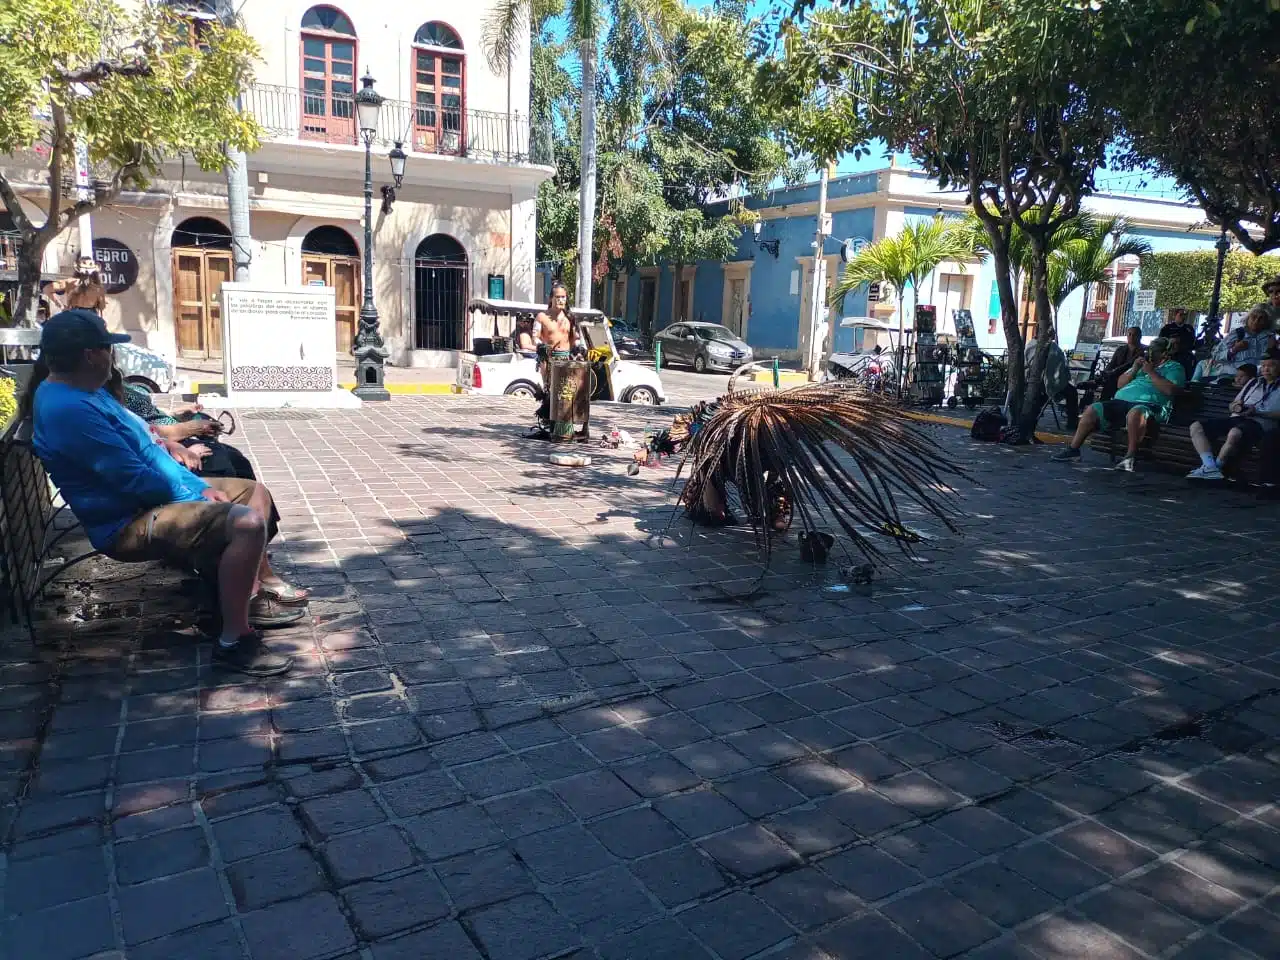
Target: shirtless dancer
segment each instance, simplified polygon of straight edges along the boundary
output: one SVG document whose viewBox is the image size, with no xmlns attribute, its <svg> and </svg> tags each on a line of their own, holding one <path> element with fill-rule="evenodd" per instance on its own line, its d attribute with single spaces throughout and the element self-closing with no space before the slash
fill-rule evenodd
<svg viewBox="0 0 1280 960">
<path fill-rule="evenodd" d="M 543 388 L 543 398 L 537 414 L 540 425 L 554 436 L 570 436 L 573 431 L 573 424 L 550 423 L 550 394 L 551 360 L 568 360 L 578 343 L 577 329 L 568 310 L 568 298 L 567 287 L 556 282 L 551 289 L 547 310 L 538 314 L 535 320 L 535 335 L 539 345 L 538 351 Z"/>
</svg>

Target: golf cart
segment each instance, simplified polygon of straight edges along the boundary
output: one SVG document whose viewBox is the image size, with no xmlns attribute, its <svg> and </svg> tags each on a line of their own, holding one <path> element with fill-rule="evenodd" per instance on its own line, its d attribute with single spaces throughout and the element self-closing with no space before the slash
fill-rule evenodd
<svg viewBox="0 0 1280 960">
<path fill-rule="evenodd" d="M 492 331 L 490 336 L 472 336 L 473 351 L 461 355 L 453 392 L 474 395 L 502 395 L 541 399 L 542 383 L 534 356 L 515 351 L 516 324 L 521 320 L 534 318 L 546 309 L 544 305 L 478 297 L 468 304 L 471 331 Z M 613 342 L 608 320 L 599 310 L 575 308 L 572 312 L 578 324 L 579 337 L 588 348 L 594 382 L 591 399 L 649 405 L 665 402 L 665 393 L 657 373 L 653 368 L 620 358 Z"/>
<path fill-rule="evenodd" d="M 825 376 L 831 380 L 853 379 L 872 389 L 878 389 L 884 384 L 894 382 L 895 359 L 894 341 L 897 330 L 885 321 L 865 316 L 861 317 L 845 317 L 840 322 L 841 328 L 853 328 L 853 352 L 832 353 L 828 358 Z"/>
</svg>

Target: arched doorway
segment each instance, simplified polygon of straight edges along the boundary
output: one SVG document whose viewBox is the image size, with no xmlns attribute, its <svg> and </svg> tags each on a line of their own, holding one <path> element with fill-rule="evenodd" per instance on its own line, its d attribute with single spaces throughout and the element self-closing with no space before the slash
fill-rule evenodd
<svg viewBox="0 0 1280 960">
<path fill-rule="evenodd" d="M 464 249 L 454 238 L 444 234 L 434 234 L 421 241 L 415 250 L 414 279 L 414 348 L 426 350 L 462 350 L 466 348 L 464 327 L 469 279 L 468 257 Z"/>
<path fill-rule="evenodd" d="M 302 240 L 302 282 L 306 285 L 333 287 L 335 294 L 336 348 L 340 354 L 350 354 L 356 329 L 361 278 L 360 253 L 355 241 L 344 229 L 329 224 L 313 228 Z"/>
<path fill-rule="evenodd" d="M 180 223 L 171 236 L 174 288 L 175 324 L 179 356 L 204 359 L 222 357 L 222 325 L 220 291 L 222 283 L 233 278 L 230 230 L 222 223 L 210 217 L 192 217 Z"/>
</svg>

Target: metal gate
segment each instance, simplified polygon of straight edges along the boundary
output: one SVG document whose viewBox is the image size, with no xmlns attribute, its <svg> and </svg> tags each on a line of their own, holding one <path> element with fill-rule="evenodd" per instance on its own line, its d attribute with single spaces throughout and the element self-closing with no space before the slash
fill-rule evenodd
<svg viewBox="0 0 1280 960">
<path fill-rule="evenodd" d="M 469 288 L 469 265 L 432 258 L 419 258 L 414 261 L 414 293 L 413 306 L 414 348 L 425 350 L 448 350 L 461 351 L 467 349 L 465 326 L 467 295 Z"/>
</svg>

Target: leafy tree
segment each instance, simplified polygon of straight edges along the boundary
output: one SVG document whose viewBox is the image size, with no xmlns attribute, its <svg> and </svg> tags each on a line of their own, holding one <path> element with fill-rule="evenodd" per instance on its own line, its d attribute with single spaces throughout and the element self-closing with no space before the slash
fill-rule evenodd
<svg viewBox="0 0 1280 960">
<path fill-rule="evenodd" d="M 225 143 L 247 152 L 257 147 L 257 128 L 253 120 L 238 113 L 231 102 L 248 81 L 257 48 L 247 33 L 215 23 L 204 24 L 198 45 L 189 36 L 192 25 L 180 15 L 159 4 L 138 5 L 127 11 L 111 0 L 0 0 L 0 139 L 0 153 L 20 156 L 21 163 L 0 171 L 0 197 L 20 236 L 19 283 L 16 316 L 30 325 L 34 323 L 41 263 L 47 246 L 76 218 L 112 202 L 124 188 L 143 188 L 167 159 L 189 154 L 204 170 L 222 170 L 226 164 Z M 47 185 L 45 222 L 34 223 L 19 204 L 19 175 L 28 174 L 38 164 Z M 75 144 L 85 144 L 96 179 L 91 196 L 80 200 L 66 183 L 75 170 Z"/>
<path fill-rule="evenodd" d="M 1041 376 L 1052 314 L 1047 274 L 1051 237 L 1080 210 L 1113 135 L 1114 117 L 1074 73 L 1074 64 L 1089 62 L 1098 29 L 1096 14 L 1065 0 L 919 0 L 911 4 L 851 0 L 781 25 L 781 50 L 761 73 L 762 89 L 799 128 L 799 136 L 851 147 L 877 135 L 893 150 L 907 152 L 943 186 L 967 191 L 972 210 L 987 231 L 998 287 L 1010 366 L 1010 408 L 1021 423 L 1034 419 L 1042 404 Z M 1030 278 L 1042 342 L 1030 371 L 1024 370 L 1023 342 L 1014 290 L 1010 247 L 1015 229 L 1024 233 L 1031 250 Z M 814 0 L 797 0 L 797 12 L 805 13 Z"/>
<path fill-rule="evenodd" d="M 597 193 L 597 109 L 599 52 L 603 25 L 610 19 L 628 18 L 641 23 L 646 47 L 663 42 L 670 24 L 679 11 L 679 0 L 560 0 L 502 0 L 491 12 L 485 24 L 485 52 L 491 68 L 501 75 L 524 40 L 530 22 L 542 27 L 558 10 L 568 28 L 569 40 L 577 49 L 579 74 L 577 88 L 580 109 L 578 250 L 584 253 L 579 257 L 574 296 L 578 307 L 590 307 L 592 261 Z M 532 77 L 535 83 L 546 71 L 535 70 Z M 535 92 L 534 100 L 546 96 L 545 92 Z"/>
<path fill-rule="evenodd" d="M 842 304 L 846 296 L 864 284 L 885 281 L 892 284 L 899 298 L 899 343 L 901 343 L 907 313 L 906 290 L 911 288 L 913 309 L 918 299 L 918 290 L 923 280 L 944 261 L 970 257 L 973 251 L 972 238 L 967 231 L 939 216 L 925 220 L 906 223 L 898 234 L 875 241 L 861 248 L 845 268 L 829 295 L 829 303 L 833 306 Z"/>
<path fill-rule="evenodd" d="M 1213 251 L 1183 251 L 1148 254 L 1140 259 L 1140 271 L 1144 286 L 1156 289 L 1156 306 L 1162 310 L 1182 305 L 1193 311 L 1207 311 L 1216 270 L 1217 253 Z M 1244 311 L 1267 298 L 1260 287 L 1280 272 L 1280 265 L 1272 257 L 1260 257 L 1246 251 L 1236 250 L 1228 253 L 1224 263 L 1220 304 L 1220 309 L 1225 312 Z"/>
<path fill-rule="evenodd" d="M 1149 169 L 1175 178 L 1206 211 L 1211 222 L 1227 227 L 1241 246 L 1257 255 L 1280 247 L 1280 131 L 1274 119 L 1280 112 L 1280 3 L 1275 0 L 1131 0 L 1101 4 L 1098 56 L 1083 79 L 1117 109 L 1126 138 L 1119 162 L 1132 169 Z"/>
</svg>

